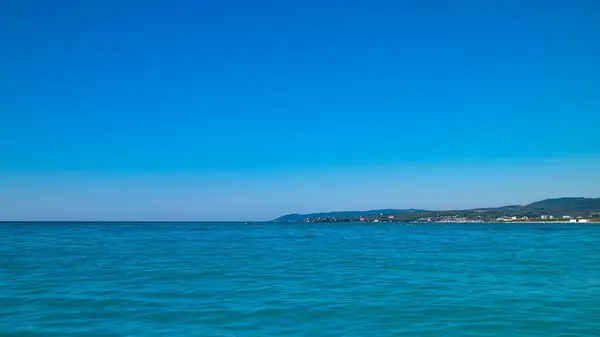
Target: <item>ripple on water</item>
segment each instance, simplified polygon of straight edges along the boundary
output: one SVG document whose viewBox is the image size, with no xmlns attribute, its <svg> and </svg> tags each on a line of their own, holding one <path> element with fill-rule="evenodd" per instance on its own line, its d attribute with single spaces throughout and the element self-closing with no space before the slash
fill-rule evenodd
<svg viewBox="0 0 600 337">
<path fill-rule="evenodd" d="M 600 226 L 522 226 L 500 225 L 398 226 L 383 224 L 319 224 L 315 225 L 241 224 L 5 224 L 0 225 L 0 336 L 398 336 L 600 336 L 600 230 Z"/>
</svg>

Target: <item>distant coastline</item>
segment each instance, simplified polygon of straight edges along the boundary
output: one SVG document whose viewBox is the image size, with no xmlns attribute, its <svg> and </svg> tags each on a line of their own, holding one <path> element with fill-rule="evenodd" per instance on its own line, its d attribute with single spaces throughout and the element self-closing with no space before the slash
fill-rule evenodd
<svg viewBox="0 0 600 337">
<path fill-rule="evenodd" d="M 354 220 L 347 220 L 342 219 L 333 221 L 326 220 L 304 221 L 291 221 L 287 223 L 378 223 L 385 224 L 383 223 L 404 224 L 475 224 L 560 224 L 589 225 L 600 224 L 600 219 L 584 219 L 588 221 L 580 222 L 574 222 L 562 220 L 552 221 L 531 220 L 527 221 L 520 220 L 514 221 L 464 221 L 460 220 L 454 221 L 392 221 L 388 220 L 384 221 L 370 221 L 366 220 L 362 221 Z M 261 222 L 253 222 L 257 224 Z M 272 220 L 271 223 L 275 223 Z"/>
<path fill-rule="evenodd" d="M 303 214 L 290 214 L 277 218 L 271 222 L 274 222 L 389 222 L 430 223 L 569 223 L 573 224 L 594 223 L 600 222 L 600 198 L 568 197 L 541 200 L 527 205 L 513 205 L 497 207 L 456 210 L 437 210 L 397 209 L 319 213 Z"/>
</svg>

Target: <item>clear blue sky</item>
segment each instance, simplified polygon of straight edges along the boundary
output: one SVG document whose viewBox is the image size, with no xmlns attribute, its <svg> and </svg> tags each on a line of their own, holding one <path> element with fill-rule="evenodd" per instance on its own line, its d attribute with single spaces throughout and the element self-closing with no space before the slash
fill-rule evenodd
<svg viewBox="0 0 600 337">
<path fill-rule="evenodd" d="M 297 1 L 78 1 L 6 0 L 0 6 L 0 219 L 269 219 L 282 213 L 387 207 L 402 208 L 451 208 L 527 202 L 540 198 L 568 195 L 600 197 L 600 2 L 592 0 L 556 1 L 551 0 Z"/>
</svg>

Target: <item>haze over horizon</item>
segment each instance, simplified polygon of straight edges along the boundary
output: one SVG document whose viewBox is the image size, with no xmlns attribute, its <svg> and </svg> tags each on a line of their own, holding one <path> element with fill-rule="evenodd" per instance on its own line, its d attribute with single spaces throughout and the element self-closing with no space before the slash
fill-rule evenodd
<svg viewBox="0 0 600 337">
<path fill-rule="evenodd" d="M 585 0 L 567 2 L 534 0 L 381 2 L 355 1 L 157 1 L 149 3 L 110 0 L 99 2 L 62 1 L 58 2 L 7 0 L 0 5 L 0 181 L 0 220 L 270 220 L 284 214 L 391 208 L 448 209 L 502 206 L 567 196 L 600 197 L 600 2 Z"/>
</svg>

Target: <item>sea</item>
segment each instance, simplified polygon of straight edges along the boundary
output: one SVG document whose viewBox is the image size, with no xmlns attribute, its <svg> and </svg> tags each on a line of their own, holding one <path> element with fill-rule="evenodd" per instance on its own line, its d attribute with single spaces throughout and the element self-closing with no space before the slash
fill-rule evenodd
<svg viewBox="0 0 600 337">
<path fill-rule="evenodd" d="M 560 336 L 600 336 L 600 226 L 561 224 L 469 224 L 320 223 L 306 224 L 258 223 L 0 223 L 0 337 L 49 336 L 201 336 L 212 337 L 299 336 Z"/>
</svg>

